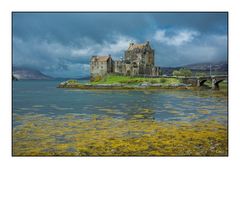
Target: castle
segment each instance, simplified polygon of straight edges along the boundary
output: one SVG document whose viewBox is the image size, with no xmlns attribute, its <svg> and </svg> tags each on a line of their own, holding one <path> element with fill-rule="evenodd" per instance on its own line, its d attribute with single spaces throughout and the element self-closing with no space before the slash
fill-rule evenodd
<svg viewBox="0 0 240 210">
<path fill-rule="evenodd" d="M 145 76 L 143 75 L 152 76 L 159 76 L 160 67 L 154 66 L 154 51 L 151 47 L 149 42 L 142 44 L 138 44 L 130 43 L 128 49 L 124 53 L 124 59 L 114 61 L 110 55 L 106 56 L 92 56 L 90 63 L 90 67 L 91 81 L 95 81 L 99 80 L 108 74 L 113 73 L 121 75 L 134 76 Z"/>
</svg>

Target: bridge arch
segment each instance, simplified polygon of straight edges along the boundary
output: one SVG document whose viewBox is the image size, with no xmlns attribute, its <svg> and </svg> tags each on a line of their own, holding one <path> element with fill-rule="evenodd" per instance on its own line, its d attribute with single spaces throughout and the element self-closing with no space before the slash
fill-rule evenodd
<svg viewBox="0 0 240 210">
<path fill-rule="evenodd" d="M 204 83 L 208 80 L 205 78 L 203 79 L 197 79 L 197 86 L 200 87 L 204 85 Z"/>
<path fill-rule="evenodd" d="M 227 78 L 213 78 L 212 81 L 212 89 L 217 90 L 219 89 L 219 83 L 220 83 L 226 79 Z"/>
<path fill-rule="evenodd" d="M 196 83 L 197 83 L 197 87 L 199 87 L 203 86 L 205 82 L 209 80 L 210 82 L 211 80 L 212 88 L 213 89 L 217 89 L 215 90 L 219 89 L 219 83 L 220 83 L 225 80 L 227 80 L 228 76 L 226 75 L 219 75 L 215 76 L 211 76 L 199 77 L 194 77 L 196 78 L 192 77 L 191 79 L 195 79 Z"/>
</svg>

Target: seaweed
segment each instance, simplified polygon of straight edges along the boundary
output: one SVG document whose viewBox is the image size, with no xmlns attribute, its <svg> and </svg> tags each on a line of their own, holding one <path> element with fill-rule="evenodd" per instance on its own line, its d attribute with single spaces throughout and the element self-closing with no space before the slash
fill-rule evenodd
<svg viewBox="0 0 240 210">
<path fill-rule="evenodd" d="M 189 122 L 177 121 L 166 122 L 147 119 L 141 114 L 134 115 L 129 119 L 122 119 L 106 116 L 92 115 L 88 116 L 71 114 L 54 117 L 49 117 L 42 115 L 36 115 L 31 114 L 27 115 L 17 115 L 15 121 L 22 123 L 13 128 L 13 155 L 18 156 L 226 156 L 228 152 L 227 127 L 216 118 L 212 117 L 207 120 L 197 120 Z M 150 112 L 146 108 L 143 112 Z"/>
</svg>

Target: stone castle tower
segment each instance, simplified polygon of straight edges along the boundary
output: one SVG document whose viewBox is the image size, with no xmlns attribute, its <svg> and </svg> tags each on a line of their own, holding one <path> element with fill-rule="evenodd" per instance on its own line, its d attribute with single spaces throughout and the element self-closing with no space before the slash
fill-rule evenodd
<svg viewBox="0 0 240 210">
<path fill-rule="evenodd" d="M 138 44 L 130 43 L 128 49 L 124 53 L 124 59 L 118 60 L 113 61 L 110 55 L 108 56 L 92 56 L 90 66 L 91 76 L 91 80 L 96 80 L 100 79 L 109 73 L 114 73 L 123 75 L 136 76 L 146 75 L 147 76 L 158 76 L 160 68 L 155 66 L 154 65 L 154 51 L 151 47 L 149 42 L 147 42 L 142 44 Z"/>
<path fill-rule="evenodd" d="M 154 66 L 154 51 L 150 46 L 149 42 L 147 42 L 143 44 L 138 44 L 130 43 L 129 47 L 128 48 L 125 52 L 125 63 L 127 64 L 131 64 L 128 66 L 130 67 L 126 69 L 127 74 L 131 75 L 131 68 L 136 74 L 143 75 L 151 75 L 151 72 Z"/>
</svg>

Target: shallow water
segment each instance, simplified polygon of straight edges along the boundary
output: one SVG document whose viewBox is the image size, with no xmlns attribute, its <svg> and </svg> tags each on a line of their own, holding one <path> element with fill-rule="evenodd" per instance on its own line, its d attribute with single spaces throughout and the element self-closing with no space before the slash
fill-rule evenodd
<svg viewBox="0 0 240 210">
<path fill-rule="evenodd" d="M 114 90 L 77 90 L 63 89 L 55 88 L 60 81 L 18 81 L 13 83 L 13 113 L 20 115 L 32 113 L 37 114 L 43 114 L 47 116 L 55 116 L 67 114 L 75 114 L 90 115 L 94 114 L 104 116 L 128 119 L 135 118 L 154 119 L 160 121 L 169 121 L 173 120 L 182 121 L 187 121 L 205 119 L 213 116 L 221 119 L 221 121 L 226 123 L 227 109 L 227 97 L 215 93 L 217 92 L 207 91 L 171 90 L 137 91 L 130 90 L 126 91 Z"/>
<path fill-rule="evenodd" d="M 227 155 L 227 94 L 220 91 L 162 90 L 151 91 L 147 90 L 136 91 L 130 90 L 82 90 L 60 89 L 56 88 L 60 81 L 13 81 L 13 155 L 20 155 L 98 155 L 113 156 L 124 155 L 166 155 L 170 156 L 183 155 Z"/>
</svg>

